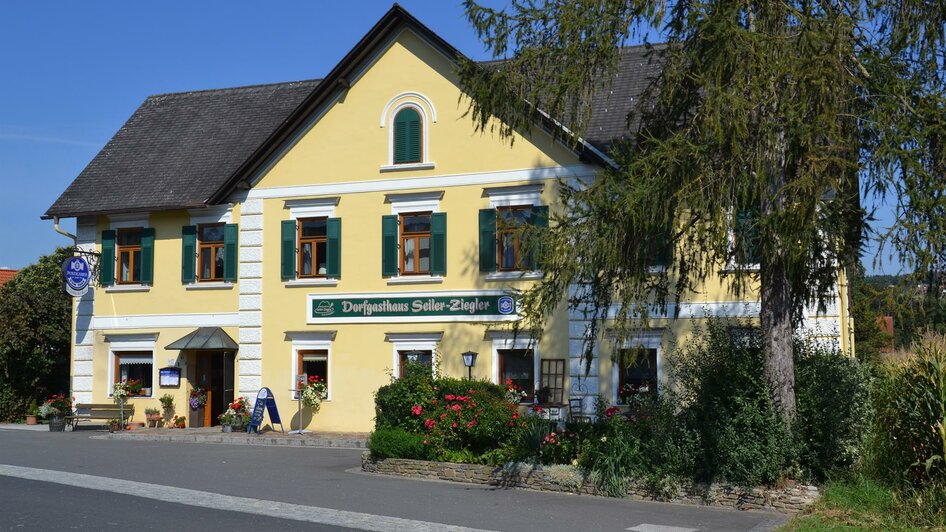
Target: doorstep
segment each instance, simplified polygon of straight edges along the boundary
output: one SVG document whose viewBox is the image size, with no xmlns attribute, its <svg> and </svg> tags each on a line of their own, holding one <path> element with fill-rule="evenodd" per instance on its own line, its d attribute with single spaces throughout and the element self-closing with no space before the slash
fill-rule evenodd
<svg viewBox="0 0 946 532">
<path fill-rule="evenodd" d="M 159 428 L 141 428 L 133 430 L 92 436 L 93 439 L 125 440 L 136 441 L 167 441 L 171 442 L 269 446 L 311 447 L 320 448 L 367 449 L 368 433 L 348 433 L 317 431 L 307 432 L 301 435 L 284 433 L 270 430 L 257 435 L 244 432 L 224 433 L 219 426 L 207 428 L 189 428 L 181 429 Z"/>
</svg>

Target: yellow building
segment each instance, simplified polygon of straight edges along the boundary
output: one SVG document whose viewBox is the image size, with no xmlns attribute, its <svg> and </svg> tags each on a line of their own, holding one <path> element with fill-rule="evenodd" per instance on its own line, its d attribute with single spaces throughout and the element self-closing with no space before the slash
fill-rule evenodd
<svg viewBox="0 0 946 532">
<path fill-rule="evenodd" d="M 618 347 L 647 347 L 646 363 L 618 371 L 606 343 L 586 376 L 581 359 L 586 320 L 564 306 L 549 321 L 540 341 L 510 335 L 504 326 L 516 318 L 515 292 L 543 277 L 505 222 L 547 223 L 549 210 L 558 208 L 555 183 L 561 179 L 591 179 L 611 161 L 603 154 L 609 142 L 622 133 L 629 103 L 653 70 L 639 48 L 625 49 L 612 103 L 595 108 L 587 142 L 572 150 L 539 129 L 511 144 L 493 135 L 474 132 L 454 70 L 458 51 L 395 5 L 323 80 L 150 96 L 47 212 L 46 218 L 77 217 L 78 245 L 98 254 L 99 286 L 75 302 L 72 388 L 78 402 L 109 402 L 113 383 L 123 378 L 142 379 L 146 394 L 131 399 L 140 413 L 168 392 L 190 424 L 213 423 L 235 395 L 254 399 L 261 386 L 271 388 L 286 425 L 299 426 L 292 390 L 297 374 L 319 375 L 328 381 L 328 397 L 316 417 L 304 411 L 301 426 L 336 431 L 368 431 L 373 423 L 373 392 L 398 374 L 405 359 L 417 360 L 446 375 L 467 376 L 460 353 L 478 352 L 472 376 L 501 383 L 510 378 L 527 390 L 529 402 L 540 387 L 550 395 L 542 401 L 565 402 L 581 396 L 587 409 L 599 394 L 614 402 L 621 384 L 663 378 L 660 367 L 667 345 L 707 316 L 757 317 L 758 302 L 729 300 L 721 284 L 667 310 L 682 319 L 654 321 L 655 328 Z M 837 306 L 809 319 L 822 336 L 836 338 L 848 350 L 846 291 L 841 285 Z M 186 402 L 195 385 L 207 388 L 210 398 L 202 419 L 193 419 Z M 161 383 L 161 369 L 180 369 L 180 384 Z"/>
</svg>

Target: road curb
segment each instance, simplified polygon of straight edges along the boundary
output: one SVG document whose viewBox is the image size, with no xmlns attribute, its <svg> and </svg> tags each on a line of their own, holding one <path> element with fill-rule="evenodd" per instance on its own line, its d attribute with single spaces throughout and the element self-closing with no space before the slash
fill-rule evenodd
<svg viewBox="0 0 946 532">
<path fill-rule="evenodd" d="M 303 437 L 280 436 L 276 437 L 262 435 L 230 436 L 207 434 L 183 434 L 179 435 L 136 433 L 132 432 L 119 434 L 114 433 L 92 436 L 91 439 L 101 439 L 125 441 L 151 441 L 189 443 L 265 446 L 294 447 L 328 448 L 351 449 L 363 450 L 367 448 L 367 441 L 363 439 L 347 438 Z"/>
</svg>

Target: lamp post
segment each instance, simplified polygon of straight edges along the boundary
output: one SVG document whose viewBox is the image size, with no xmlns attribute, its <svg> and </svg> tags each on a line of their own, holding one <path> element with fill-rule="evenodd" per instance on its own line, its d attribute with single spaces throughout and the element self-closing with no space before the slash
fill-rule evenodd
<svg viewBox="0 0 946 532">
<path fill-rule="evenodd" d="M 478 353 L 470 351 L 468 351 L 461 354 L 464 364 L 468 370 L 468 380 L 472 380 L 472 369 L 475 364 Z"/>
</svg>

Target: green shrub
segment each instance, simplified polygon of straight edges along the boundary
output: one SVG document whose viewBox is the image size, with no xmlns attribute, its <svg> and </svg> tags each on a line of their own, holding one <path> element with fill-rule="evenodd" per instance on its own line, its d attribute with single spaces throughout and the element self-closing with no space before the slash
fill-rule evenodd
<svg viewBox="0 0 946 532">
<path fill-rule="evenodd" d="M 582 452 L 579 462 L 580 466 L 590 472 L 598 490 L 612 497 L 625 497 L 635 464 L 639 462 L 639 442 L 631 432 L 631 426 L 622 415 L 605 415 L 596 417 L 593 436 L 582 442 Z"/>
<path fill-rule="evenodd" d="M 799 451 L 799 463 L 805 475 L 816 482 L 848 475 L 861 460 L 865 435 L 869 429 L 873 412 L 870 400 L 870 374 L 868 366 L 835 350 L 796 345 L 796 392 L 797 418 L 793 427 Z"/>
<path fill-rule="evenodd" d="M 390 428 L 398 428 L 411 432 L 421 433 L 425 431 L 423 419 L 413 414 L 412 409 L 417 405 L 427 405 L 435 398 L 434 383 L 429 366 L 417 363 L 408 363 L 403 366 L 401 378 L 396 379 L 392 378 L 391 383 L 380 388 L 375 392 L 375 429 Z"/>
<path fill-rule="evenodd" d="M 521 418 L 516 406 L 482 389 L 468 388 L 466 395 L 445 393 L 432 400 L 429 404 L 417 410 L 416 418 L 423 421 L 426 432 L 426 438 L 432 455 L 442 461 L 453 461 L 455 452 L 462 450 L 470 451 L 475 456 L 501 447 L 504 442 L 513 441 L 524 422 Z"/>
<path fill-rule="evenodd" d="M 631 424 L 631 432 L 638 441 L 640 461 L 635 465 L 635 479 L 639 481 L 654 495 L 664 496 L 675 490 L 677 485 L 692 480 L 696 466 L 695 462 L 700 442 L 698 433 L 686 422 L 686 418 L 679 414 L 676 407 L 667 394 L 657 395 L 651 394 L 643 400 L 641 405 L 645 414 L 636 417 Z"/>
<path fill-rule="evenodd" d="M 697 480 L 708 482 L 723 481 L 752 486 L 775 483 L 781 479 L 792 459 L 793 449 L 791 441 L 771 402 L 764 374 L 764 354 L 761 329 L 745 323 L 710 320 L 705 331 L 697 331 L 698 341 L 675 353 L 669 362 L 676 380 L 675 388 L 680 391 L 674 397 L 682 409 L 680 419 L 699 443 L 695 459 Z"/>
<path fill-rule="evenodd" d="M 427 454 L 422 435 L 397 428 L 380 428 L 371 434 L 369 442 L 369 449 L 372 455 L 377 458 L 392 458 L 427 459 Z"/>
</svg>

